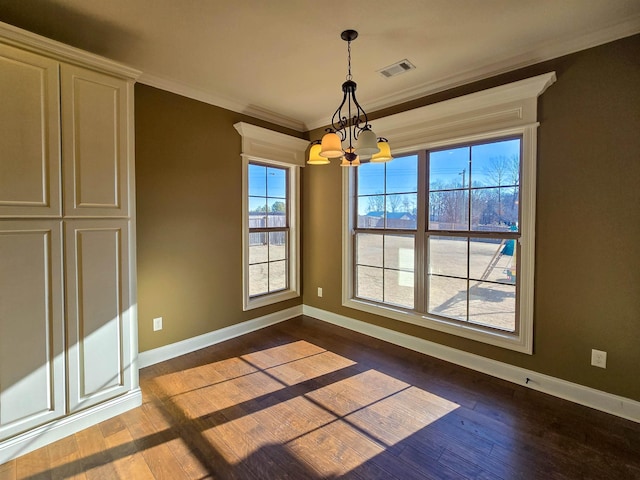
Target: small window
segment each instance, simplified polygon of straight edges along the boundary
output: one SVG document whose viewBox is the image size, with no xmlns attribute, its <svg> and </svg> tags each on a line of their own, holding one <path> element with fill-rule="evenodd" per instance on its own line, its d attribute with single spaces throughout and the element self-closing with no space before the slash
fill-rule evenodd
<svg viewBox="0 0 640 480">
<path fill-rule="evenodd" d="M 289 219 L 288 170 L 285 168 L 269 166 L 251 162 L 249 166 L 248 182 L 249 258 L 249 296 L 253 298 L 258 296 L 285 290 L 289 287 Z"/>
<path fill-rule="evenodd" d="M 243 173 L 242 177 L 243 273 L 243 309 L 248 310 L 272 304 L 300 296 L 300 262 L 299 258 L 300 232 L 299 226 L 300 168 L 304 166 L 305 151 L 308 145 L 307 141 L 246 123 L 240 122 L 233 125 L 242 137 L 242 151 Z"/>
</svg>

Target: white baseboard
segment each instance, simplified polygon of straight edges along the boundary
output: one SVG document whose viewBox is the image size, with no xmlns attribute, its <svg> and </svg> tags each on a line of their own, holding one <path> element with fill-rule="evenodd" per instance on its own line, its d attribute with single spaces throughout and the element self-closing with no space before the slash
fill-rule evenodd
<svg viewBox="0 0 640 480">
<path fill-rule="evenodd" d="M 431 356 L 477 371 L 592 408 L 640 423 L 640 402 L 584 386 L 515 366 L 452 348 L 330 312 L 310 306 L 304 305 L 302 314 L 333 324 Z"/>
<path fill-rule="evenodd" d="M 13 459 L 56 441 L 115 416 L 123 413 L 142 404 L 142 394 L 140 389 L 135 389 L 119 397 L 36 428 L 11 438 L 0 443 L 0 465 Z"/>
<path fill-rule="evenodd" d="M 189 353 L 263 328 L 295 317 L 302 314 L 302 305 L 300 305 L 227 327 L 211 332 L 151 350 L 140 353 L 138 357 L 138 367 L 142 368 Z"/>
</svg>

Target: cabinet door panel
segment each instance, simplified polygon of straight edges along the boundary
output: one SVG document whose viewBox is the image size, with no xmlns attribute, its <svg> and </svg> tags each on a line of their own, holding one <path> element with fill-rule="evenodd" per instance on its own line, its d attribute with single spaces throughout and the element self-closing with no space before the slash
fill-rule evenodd
<svg viewBox="0 0 640 480">
<path fill-rule="evenodd" d="M 76 220 L 65 222 L 65 232 L 67 268 L 68 343 L 69 407 L 71 411 L 79 410 L 124 393 L 130 389 L 130 330 L 128 268 L 128 220 Z"/>
<path fill-rule="evenodd" d="M 63 339 L 62 248 L 60 221 L 26 220 L 22 221 L 4 221 L 0 223 L 0 347 L 0 438 L 6 438 L 59 417 L 65 413 L 64 364 Z"/>
<path fill-rule="evenodd" d="M 58 62 L 0 44 L 0 154 L 0 216 L 9 217 L 40 216 L 60 216 L 60 151 Z"/>
<path fill-rule="evenodd" d="M 64 162 L 64 216 L 101 216 L 128 217 L 128 156 L 127 131 L 128 85 L 126 81 L 74 66 L 61 65 L 63 154 Z"/>
</svg>

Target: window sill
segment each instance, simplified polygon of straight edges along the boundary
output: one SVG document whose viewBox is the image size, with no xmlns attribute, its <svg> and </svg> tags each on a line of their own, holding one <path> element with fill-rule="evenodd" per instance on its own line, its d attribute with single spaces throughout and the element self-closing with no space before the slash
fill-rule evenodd
<svg viewBox="0 0 640 480">
<path fill-rule="evenodd" d="M 243 311 L 246 311 L 281 302 L 287 300 L 300 297 L 300 293 L 295 290 L 284 290 L 270 294 L 266 294 L 258 297 L 245 299 Z"/>
<path fill-rule="evenodd" d="M 507 332 L 491 331 L 472 324 L 461 324 L 427 316 L 427 315 L 384 306 L 358 299 L 348 299 L 343 302 L 343 306 L 384 317 L 447 333 L 453 335 L 527 354 L 533 354 L 532 342 L 522 335 L 512 334 Z"/>
</svg>

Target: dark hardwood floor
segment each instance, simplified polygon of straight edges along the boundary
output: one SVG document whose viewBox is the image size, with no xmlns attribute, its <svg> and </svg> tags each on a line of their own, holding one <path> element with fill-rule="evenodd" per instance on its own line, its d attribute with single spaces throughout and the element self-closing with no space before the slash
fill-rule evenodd
<svg viewBox="0 0 640 480">
<path fill-rule="evenodd" d="M 141 370 L 143 406 L 0 466 L 0 480 L 59 478 L 96 479 L 339 479 L 640 479 L 640 425 L 305 317 L 301 317 Z"/>
</svg>

